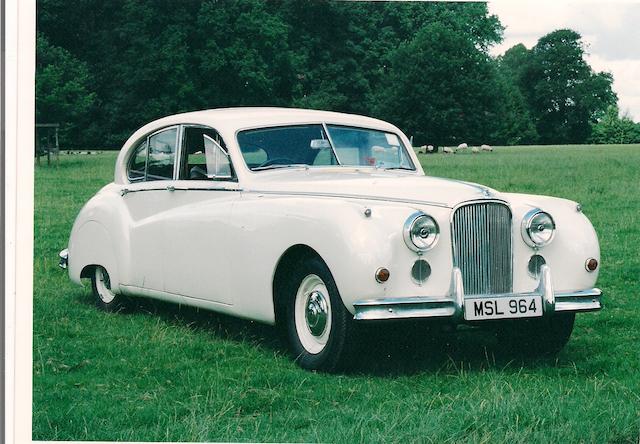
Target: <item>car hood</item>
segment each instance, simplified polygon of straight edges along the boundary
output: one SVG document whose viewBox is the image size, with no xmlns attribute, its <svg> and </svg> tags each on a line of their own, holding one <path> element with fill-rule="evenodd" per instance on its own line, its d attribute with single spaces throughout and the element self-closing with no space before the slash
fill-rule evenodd
<svg viewBox="0 0 640 444">
<path fill-rule="evenodd" d="M 452 208 L 460 202 L 491 197 L 500 199 L 500 193 L 490 188 L 477 184 L 398 171 L 354 170 L 332 172 L 310 168 L 308 169 L 292 169 L 271 171 L 258 173 L 262 177 L 256 177 L 247 191 L 275 194 L 292 194 L 326 196 L 393 201 L 433 205 Z"/>
</svg>

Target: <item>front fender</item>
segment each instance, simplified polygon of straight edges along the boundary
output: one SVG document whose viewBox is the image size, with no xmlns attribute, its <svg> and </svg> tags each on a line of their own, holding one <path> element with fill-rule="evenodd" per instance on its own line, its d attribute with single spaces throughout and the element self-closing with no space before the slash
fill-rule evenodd
<svg viewBox="0 0 640 444">
<path fill-rule="evenodd" d="M 514 238 L 514 288 L 518 291 L 531 291 L 537 284 L 537 280 L 526 273 L 527 262 L 532 254 L 539 254 L 543 256 L 550 269 L 555 291 L 575 291 L 594 287 L 598 276 L 599 268 L 592 272 L 586 271 L 585 264 L 589 258 L 596 258 L 600 264 L 600 249 L 597 235 L 589 219 L 580 211 L 577 203 L 570 200 L 546 196 L 519 194 L 507 194 L 511 203 L 514 216 L 513 222 Z M 521 227 L 524 215 L 533 208 L 538 208 L 550 214 L 554 219 L 556 226 L 555 237 L 549 245 L 537 249 L 526 245 L 522 238 Z"/>
<path fill-rule="evenodd" d="M 448 242 L 442 242 L 427 253 L 429 260 L 437 264 L 438 276 L 431 279 L 422 287 L 411 281 L 410 270 L 418 255 L 405 246 L 402 231 L 405 220 L 419 209 L 411 205 L 390 202 L 316 197 L 276 196 L 246 194 L 233 209 L 234 238 L 238 241 L 238 254 L 233 254 L 232 267 L 235 311 L 248 317 L 273 322 L 272 284 L 278 264 L 284 252 L 294 245 L 305 245 L 316 251 L 329 267 L 347 309 L 354 313 L 353 302 L 360 299 L 387 297 L 415 296 L 422 294 L 444 294 L 449 286 L 451 267 L 451 250 Z M 375 272 L 380 267 L 387 267 L 391 273 L 390 280 L 383 284 L 375 281 Z M 438 219 L 448 220 L 450 210 L 446 208 L 434 208 L 431 214 Z M 442 236 L 449 236 L 448 224 L 444 224 Z M 366 208 L 371 210 L 370 216 L 365 215 Z"/>
</svg>

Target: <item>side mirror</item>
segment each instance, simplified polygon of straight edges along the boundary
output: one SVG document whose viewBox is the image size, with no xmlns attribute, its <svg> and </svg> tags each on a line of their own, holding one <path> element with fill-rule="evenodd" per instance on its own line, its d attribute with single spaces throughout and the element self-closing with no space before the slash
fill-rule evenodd
<svg viewBox="0 0 640 444">
<path fill-rule="evenodd" d="M 312 139 L 310 143 L 310 148 L 313 149 L 317 150 L 326 149 L 330 149 L 331 147 L 329 140 L 325 139 Z"/>
<path fill-rule="evenodd" d="M 203 135 L 207 170 L 207 177 L 211 179 L 232 179 L 231 166 L 229 155 L 220 144 L 208 135 Z"/>
</svg>

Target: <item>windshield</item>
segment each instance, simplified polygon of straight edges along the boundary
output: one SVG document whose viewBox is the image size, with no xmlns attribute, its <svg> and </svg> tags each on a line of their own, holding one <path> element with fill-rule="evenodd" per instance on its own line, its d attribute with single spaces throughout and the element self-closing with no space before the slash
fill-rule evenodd
<svg viewBox="0 0 640 444">
<path fill-rule="evenodd" d="M 296 166 L 352 166 L 415 170 L 413 165 L 400 138 L 396 134 L 377 130 L 333 125 L 312 124 L 281 127 L 275 127 L 247 130 L 239 132 L 237 138 L 244 159 L 248 167 L 253 171 Z"/>
</svg>

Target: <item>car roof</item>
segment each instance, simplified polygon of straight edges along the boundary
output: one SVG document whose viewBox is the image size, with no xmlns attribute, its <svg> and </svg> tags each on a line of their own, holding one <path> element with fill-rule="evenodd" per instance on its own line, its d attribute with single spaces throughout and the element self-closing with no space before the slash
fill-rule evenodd
<svg viewBox="0 0 640 444">
<path fill-rule="evenodd" d="M 147 124 L 135 131 L 124 144 L 116 163 L 115 182 L 120 183 L 126 182 L 126 167 L 125 162 L 132 150 L 141 139 L 158 130 L 172 125 L 185 124 L 201 125 L 211 127 L 218 131 L 228 143 L 234 139 L 236 132 L 245 129 L 275 126 L 323 123 L 368 128 L 392 132 L 402 133 L 398 128 L 387 122 L 374 118 L 352 114 L 328 111 L 293 108 L 269 107 L 233 107 L 202 110 L 172 115 L 158 119 Z"/>
<path fill-rule="evenodd" d="M 370 117 L 338 112 L 306 109 L 271 107 L 234 107 L 203 110 L 178 114 L 159 119 L 145 126 L 155 126 L 159 127 L 179 123 L 193 123 L 204 124 L 215 128 L 221 132 L 228 133 L 247 128 L 321 122 L 386 129 L 396 131 L 396 127 L 384 121 Z"/>
</svg>

